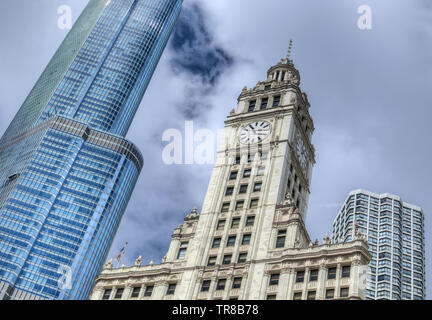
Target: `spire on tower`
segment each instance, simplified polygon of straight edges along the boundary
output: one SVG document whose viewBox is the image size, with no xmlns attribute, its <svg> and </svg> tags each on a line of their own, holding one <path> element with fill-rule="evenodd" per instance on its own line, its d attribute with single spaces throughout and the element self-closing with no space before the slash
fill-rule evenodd
<svg viewBox="0 0 432 320">
<path fill-rule="evenodd" d="M 289 44 L 289 45 L 287 53 L 286 58 L 281 59 L 281 63 L 284 64 L 293 65 L 293 60 L 292 62 L 291 56 L 293 44 L 293 40 L 291 38 Z"/>
<path fill-rule="evenodd" d="M 290 60 L 291 53 L 292 49 L 293 40 L 291 38 L 290 41 L 289 46 L 287 54 L 287 59 Z"/>
</svg>

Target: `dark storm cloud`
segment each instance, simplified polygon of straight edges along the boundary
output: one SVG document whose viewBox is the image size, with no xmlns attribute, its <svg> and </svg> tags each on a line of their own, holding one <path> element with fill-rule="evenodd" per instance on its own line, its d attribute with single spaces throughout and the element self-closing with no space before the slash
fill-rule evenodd
<svg viewBox="0 0 432 320">
<path fill-rule="evenodd" d="M 233 63 L 233 58 L 221 47 L 214 43 L 209 27 L 206 23 L 203 10 L 195 3 L 190 5 L 185 5 L 180 16 L 172 36 L 171 47 L 175 52 L 172 58 L 171 64 L 176 73 L 185 72 L 200 77 L 201 81 L 212 85 L 217 81 L 224 70 L 230 67 Z"/>
</svg>

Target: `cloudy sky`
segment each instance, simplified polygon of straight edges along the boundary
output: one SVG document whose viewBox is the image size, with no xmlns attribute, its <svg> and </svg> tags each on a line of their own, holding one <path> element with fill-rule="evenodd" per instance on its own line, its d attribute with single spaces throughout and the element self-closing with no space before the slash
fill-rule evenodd
<svg viewBox="0 0 432 320">
<path fill-rule="evenodd" d="M 223 128 L 223 122 L 230 110 L 236 106 L 236 100 L 244 85 L 250 87 L 265 79 L 267 69 L 285 55 L 290 38 L 294 40 L 293 59 L 302 76 L 301 89 L 307 93 L 311 104 L 310 111 L 315 123 L 313 142 L 317 151 L 306 224 L 313 240 L 331 232 L 332 222 L 341 204 L 351 190 L 362 188 L 378 193 L 387 192 L 400 195 L 404 201 L 422 206 L 426 217 L 427 278 L 432 273 L 429 240 L 432 234 L 431 165 L 432 148 L 430 123 L 432 94 L 432 3 L 427 0 L 326 0 L 235 0 L 185 0 L 181 16 L 146 93 L 128 136 L 141 150 L 145 159 L 145 164 L 111 250 L 110 257 L 114 257 L 125 242 L 129 242 L 124 261 L 128 266 L 141 254 L 146 263 L 153 259 L 158 263 L 167 251 L 173 229 L 180 224 L 194 206 L 201 207 L 213 165 L 164 165 L 161 155 L 166 143 L 162 141 L 162 133 L 171 127 L 184 131 L 185 120 L 193 120 L 195 129 L 208 128 L 215 131 Z M 86 4 L 87 0 L 1 0 L 0 8 L 0 135 L 4 131 L 67 32 L 57 26 L 59 5 L 70 5 L 74 21 Z M 360 30 L 357 25 L 359 5 L 368 4 L 372 10 L 372 30 Z M 427 283 L 429 299 L 432 286 Z"/>
</svg>

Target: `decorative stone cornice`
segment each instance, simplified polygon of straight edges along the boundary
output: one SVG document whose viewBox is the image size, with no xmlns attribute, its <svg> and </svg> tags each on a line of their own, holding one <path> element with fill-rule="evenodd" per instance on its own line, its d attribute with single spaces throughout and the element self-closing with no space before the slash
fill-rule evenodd
<svg viewBox="0 0 432 320">
<path fill-rule="evenodd" d="M 239 124 L 240 122 L 258 120 L 262 119 L 264 117 L 275 117 L 279 115 L 283 117 L 287 115 L 294 115 L 295 110 L 293 105 L 288 105 L 284 106 L 280 106 L 276 108 L 272 108 L 263 110 L 258 110 L 253 112 L 247 113 L 241 113 L 226 117 L 228 118 L 225 121 L 225 126 Z"/>
<path fill-rule="evenodd" d="M 283 252 L 282 259 L 287 259 L 291 261 L 301 260 L 315 258 L 315 259 L 320 258 L 324 256 L 327 258 L 332 257 L 337 257 L 342 260 L 341 256 L 351 256 L 354 254 L 358 256 L 363 258 L 363 261 L 369 261 L 371 258 L 367 245 L 362 241 L 352 241 L 354 242 L 335 244 L 331 244 L 316 246 L 312 248 L 302 249 L 288 249 Z"/>
</svg>

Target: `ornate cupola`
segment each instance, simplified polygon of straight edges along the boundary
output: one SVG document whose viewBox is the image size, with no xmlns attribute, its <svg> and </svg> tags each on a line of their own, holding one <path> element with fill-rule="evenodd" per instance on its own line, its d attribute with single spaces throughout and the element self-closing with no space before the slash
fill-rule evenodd
<svg viewBox="0 0 432 320">
<path fill-rule="evenodd" d="M 298 86 L 300 83 L 300 73 L 295 67 L 293 62 L 290 58 L 292 47 L 292 40 L 290 40 L 288 52 L 286 57 L 281 59 L 279 63 L 273 66 L 268 70 L 267 75 L 267 81 L 284 82 L 290 83 L 294 84 Z"/>
</svg>

